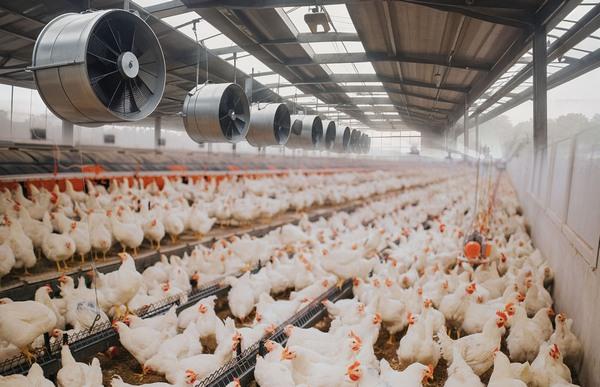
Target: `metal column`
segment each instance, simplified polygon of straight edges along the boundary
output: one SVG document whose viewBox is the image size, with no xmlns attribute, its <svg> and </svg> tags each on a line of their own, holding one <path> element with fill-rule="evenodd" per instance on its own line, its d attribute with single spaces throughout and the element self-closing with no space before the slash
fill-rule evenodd
<svg viewBox="0 0 600 387">
<path fill-rule="evenodd" d="M 463 138 L 464 142 L 464 147 L 463 152 L 466 158 L 466 156 L 468 149 L 469 145 L 469 141 L 468 120 L 468 104 L 467 94 L 465 94 L 464 115 L 463 123 L 464 125 L 464 132 L 463 130 L 464 136 Z"/>
<path fill-rule="evenodd" d="M 161 132 L 162 121 L 161 123 L 161 117 L 155 117 L 154 134 L 154 140 L 155 148 L 159 148 L 160 146 Z"/>
<path fill-rule="evenodd" d="M 475 117 L 475 150 L 477 153 L 478 156 L 480 151 L 479 134 L 479 116 L 478 113 Z"/>
<path fill-rule="evenodd" d="M 540 27 L 534 32 L 533 47 L 533 141 L 535 150 L 546 147 L 547 143 L 547 51 L 546 32 L 545 27 Z"/>
</svg>

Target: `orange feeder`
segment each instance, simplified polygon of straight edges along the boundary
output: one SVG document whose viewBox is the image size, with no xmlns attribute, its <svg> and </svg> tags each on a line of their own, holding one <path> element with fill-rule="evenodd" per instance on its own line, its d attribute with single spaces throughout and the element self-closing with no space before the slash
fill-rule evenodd
<svg viewBox="0 0 600 387">
<path fill-rule="evenodd" d="M 485 257 L 489 257 L 491 255 L 492 249 L 492 245 L 490 243 L 486 243 L 485 245 L 484 252 Z"/>
<path fill-rule="evenodd" d="M 474 241 L 470 241 L 465 244 L 464 251 L 465 256 L 469 259 L 475 259 L 481 256 L 481 246 L 478 242 Z"/>
</svg>

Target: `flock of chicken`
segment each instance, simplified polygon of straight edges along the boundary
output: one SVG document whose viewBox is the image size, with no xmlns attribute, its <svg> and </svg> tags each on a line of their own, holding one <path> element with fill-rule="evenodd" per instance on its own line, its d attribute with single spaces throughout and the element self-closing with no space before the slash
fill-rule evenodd
<svg viewBox="0 0 600 387">
<path fill-rule="evenodd" d="M 174 241 L 185 231 L 195 234 L 199 238 L 211 230 L 215 222 L 230 224 L 247 223 L 261 217 L 270 218 L 289 209 L 300 210 L 327 203 L 338 204 L 351 200 L 365 198 L 397 187 L 402 182 L 398 173 L 380 172 L 374 174 L 360 173 L 343 173 L 335 175 L 305 174 L 295 173 L 283 176 L 274 176 L 259 178 L 234 178 L 219 181 L 199 179 L 184 183 L 181 178 L 162 179 L 163 186 L 160 190 L 156 181 L 144 186 L 141 179 L 112 180 L 108 188 L 86 181 L 87 192 L 76 191 L 68 179 L 64 193 L 55 185 L 52 191 L 30 185 L 31 196 L 26 198 L 20 185 L 12 192 L 6 189 L 0 194 L 0 212 L 2 219 L 0 226 L 0 279 L 14 268 L 23 269 L 25 273 L 36 264 L 40 255 L 55 263 L 59 272 L 67 268 L 67 262 L 77 256 L 83 261 L 88 254 L 105 256 L 116 242 L 125 251 L 129 248 L 135 256 L 144 239 L 159 250 L 162 239 L 167 235 Z"/>
<path fill-rule="evenodd" d="M 142 273 L 136 272 L 133 257 L 122 252 L 122 265 L 116 272 L 92 275 L 93 285 L 89 288 L 81 277 L 76 285 L 71 277 L 61 277 L 61 298 L 51 298 L 48 286 L 38 289 L 35 301 L 17 302 L 0 299 L 0 355 L 3 359 L 19 351 L 29 355 L 31 346 L 39 345 L 44 331 L 58 338 L 66 328 L 87 329 L 98 319 L 111 320 L 123 347 L 136 359 L 144 373 L 162 374 L 167 382 L 144 385 L 150 387 L 193 386 L 248 347 L 271 334 L 306 305 L 346 279 L 353 279 L 353 298 L 323 303 L 332 319 L 328 332 L 286 325 L 286 347 L 267 339 L 265 356 L 258 356 L 253 378 L 261 387 L 402 386 L 426 386 L 438 369 L 447 367 L 446 387 L 480 387 L 483 379 L 489 387 L 573 387 L 570 368 L 576 370 L 582 357 L 580 342 L 571 331 L 572 320 L 559 313 L 552 324 L 552 299 L 546 288 L 553 281 L 553 273 L 529 238 L 514 195 L 503 185 L 492 213 L 489 236 L 493 247 L 487 261 L 474 266 L 461 257 L 463 238 L 471 225 L 472 193 L 462 173 L 431 169 L 426 175 L 365 182 L 362 189 L 380 193 L 399 186 L 413 187 L 357 208 L 353 213 L 340 212 L 312 223 L 304 217 L 298 225 L 287 224 L 259 238 L 244 236 L 221 240 L 208 247 L 198 246 L 190 255 L 165 257 Z M 206 298 L 178 314 L 174 307 L 162 316 L 142 319 L 131 312 L 169 296 L 185 298 L 192 287 L 218 280 L 231 286 L 227 298 L 230 315 L 222 321 L 215 311 L 215 296 Z M 62 368 L 55 379 L 59 387 L 102 386 L 102 371 L 96 358 L 88 365 L 74 360 L 67 345 L 62 346 Z M 52 386 L 35 363 L 27 376 L 0 377 L 0 386 Z M 395 359 L 378 359 L 374 351 L 381 329 L 389 331 L 391 342 L 400 337 Z M 214 336 L 217 349 L 208 354 L 201 342 Z M 110 381 L 113 387 L 130 387 L 117 375 Z M 262 268 L 254 274 L 248 270 L 260 262 Z M 271 198 L 268 188 L 256 196 Z M 292 290 L 286 299 L 277 296 Z M 347 190 L 359 186 L 349 182 Z"/>
</svg>

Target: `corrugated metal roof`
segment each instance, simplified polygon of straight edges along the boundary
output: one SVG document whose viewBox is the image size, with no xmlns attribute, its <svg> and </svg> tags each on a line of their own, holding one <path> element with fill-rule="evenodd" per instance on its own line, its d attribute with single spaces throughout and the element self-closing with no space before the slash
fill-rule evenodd
<svg viewBox="0 0 600 387">
<path fill-rule="evenodd" d="M 342 26 L 346 35 L 338 34 L 336 30 L 324 35 L 308 34 L 303 25 L 301 32 L 289 15 L 299 10 L 281 7 L 314 6 L 314 1 L 288 0 L 183 0 L 153 1 L 148 10 L 156 13 L 150 16 L 143 7 L 131 6 L 139 10 L 160 39 L 168 69 L 166 92 L 156 114 L 171 114 L 179 110 L 185 93 L 195 85 L 197 45 L 193 40 L 159 18 L 187 13 L 192 9 L 239 47 L 222 51 L 253 56 L 304 94 L 317 96 L 320 102 L 368 125 L 382 127 L 364 113 L 379 110 L 377 105 L 393 106 L 407 125 L 418 129 L 440 131 L 452 124 L 463 114 L 465 101 L 470 105 L 527 51 L 534 27 L 548 22 L 553 16 L 571 10 L 578 1 L 560 0 L 479 0 L 475 2 L 456 0 L 318 0 L 319 4 L 333 11 L 333 7 L 345 7 L 343 18 L 334 14 L 330 24 Z M 32 86 L 30 73 L 18 70 L 29 63 L 34 39 L 47 21 L 64 12 L 80 12 L 87 3 L 64 0 L 22 0 L 0 5 L 0 81 Z M 216 81 L 231 81 L 233 77 L 233 62 L 208 52 L 210 77 Z M 362 93 L 356 85 L 352 92 L 343 89 L 344 82 L 378 82 L 387 94 L 366 89 Z M 274 90 L 255 81 L 255 99 L 274 100 L 278 98 Z M 321 43 L 345 40 L 355 42 L 354 51 L 323 52 L 323 47 L 347 47 Z M 92 0 L 91 7 L 98 9 L 123 7 L 121 0 Z M 235 77 L 241 83 L 248 75 L 238 69 Z M 336 69 L 356 69 L 351 73 L 339 74 Z"/>
</svg>

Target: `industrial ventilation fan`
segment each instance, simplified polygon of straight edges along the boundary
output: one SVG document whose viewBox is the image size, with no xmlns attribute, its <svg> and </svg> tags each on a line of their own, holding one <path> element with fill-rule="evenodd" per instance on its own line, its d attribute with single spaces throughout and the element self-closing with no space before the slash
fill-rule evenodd
<svg viewBox="0 0 600 387">
<path fill-rule="evenodd" d="M 361 132 L 358 130 L 354 129 L 351 131 L 350 140 L 350 150 L 355 153 L 358 153 L 360 150 L 360 142 Z"/>
<path fill-rule="evenodd" d="M 359 143 L 359 152 L 365 154 L 369 152 L 370 148 L 370 138 L 367 134 L 363 133 L 362 134 Z"/>
<path fill-rule="evenodd" d="M 34 47 L 31 67 L 39 93 L 50 110 L 63 120 L 84 125 L 141 120 L 153 112 L 161 100 L 165 86 L 165 63 L 161 47 L 151 28 L 135 14 L 122 10 L 105 10 L 80 14 L 66 13 L 50 21 L 41 32 Z"/>
<path fill-rule="evenodd" d="M 184 126 L 189 136 L 198 143 L 213 142 L 229 142 L 234 143 L 244 139 L 249 129 L 250 119 L 250 109 L 248 99 L 244 91 L 239 85 L 232 83 L 208 84 L 199 85 L 188 93 L 183 104 L 183 116 Z"/>
<path fill-rule="evenodd" d="M 331 150 L 333 147 L 335 142 L 336 136 L 336 123 L 333 121 L 329 121 L 325 132 L 324 148 L 327 150 Z"/>
<path fill-rule="evenodd" d="M 275 103 L 268 104 L 254 104 L 251 108 L 251 124 L 246 136 L 247 141 L 253 146 L 260 147 L 275 145 L 285 145 L 290 135 L 291 125 L 289 110 L 285 104 Z"/>
<path fill-rule="evenodd" d="M 339 131 L 336 135 L 333 150 L 340 153 L 350 152 L 350 146 L 351 130 L 348 126 L 344 128 L 339 128 L 335 131 Z"/>
<path fill-rule="evenodd" d="M 314 115 L 293 115 L 291 118 L 292 124 L 290 137 L 286 145 L 291 148 L 300 148 L 308 150 L 316 150 L 321 144 L 323 136 L 323 127 L 321 117 Z"/>
</svg>

